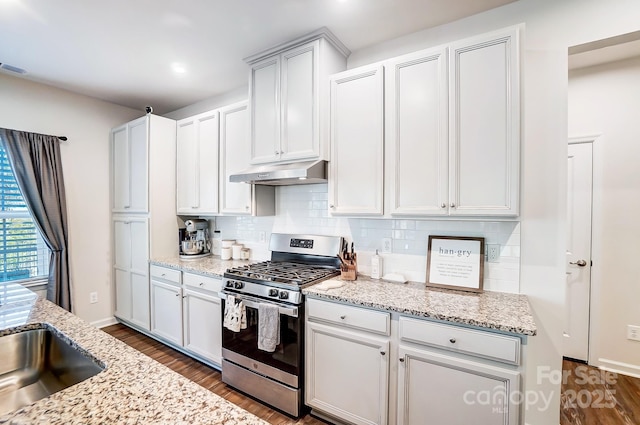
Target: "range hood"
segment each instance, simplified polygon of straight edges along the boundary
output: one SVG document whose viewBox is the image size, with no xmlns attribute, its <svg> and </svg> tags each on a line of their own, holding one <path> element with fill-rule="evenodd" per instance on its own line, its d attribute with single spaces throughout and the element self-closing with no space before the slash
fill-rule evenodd
<svg viewBox="0 0 640 425">
<path fill-rule="evenodd" d="M 285 164 L 268 164 L 255 166 L 237 173 L 229 176 L 230 182 L 241 182 L 259 185 L 268 185 L 272 186 L 323 183 L 327 183 L 327 161 L 320 160 L 314 161 L 300 162 Z"/>
</svg>

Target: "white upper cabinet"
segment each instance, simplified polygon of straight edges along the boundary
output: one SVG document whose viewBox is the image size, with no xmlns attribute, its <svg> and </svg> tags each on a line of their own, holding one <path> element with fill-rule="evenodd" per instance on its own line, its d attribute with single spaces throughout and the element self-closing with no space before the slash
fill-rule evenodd
<svg viewBox="0 0 640 425">
<path fill-rule="evenodd" d="M 383 214 L 384 172 L 383 95 L 383 69 L 381 65 L 373 65 L 333 75 L 330 80 L 331 90 L 331 160 L 329 166 L 329 210 L 332 215 L 349 215 L 378 216 Z"/>
<path fill-rule="evenodd" d="M 291 162 L 315 159 L 328 159 L 326 150 L 328 130 L 327 112 L 328 106 L 328 75 L 345 69 L 348 51 L 328 30 L 323 29 L 246 59 L 251 68 L 249 81 L 251 145 L 251 164 L 282 162 Z"/>
<path fill-rule="evenodd" d="M 112 170 L 112 212 L 123 213 L 145 213 L 149 211 L 148 194 L 148 147 L 149 121 L 146 116 L 130 122 L 112 130 Z"/>
<path fill-rule="evenodd" d="M 450 175 L 449 198 L 449 211 L 450 215 L 514 216 L 518 214 L 519 195 L 520 131 L 519 38 L 517 29 L 513 28 L 460 41 L 450 46 L 449 67 L 450 144 L 449 159 Z"/>
<path fill-rule="evenodd" d="M 448 145 L 447 74 L 446 47 L 417 52 L 393 59 L 385 63 L 385 71 L 387 151 L 387 171 L 389 207 L 391 215 L 447 215 L 448 191 Z"/>
<path fill-rule="evenodd" d="M 191 215 L 214 214 L 218 212 L 218 149 L 219 145 L 218 122 L 218 111 L 211 111 L 178 121 L 177 126 L 177 179 L 176 184 L 177 214 Z"/>
<path fill-rule="evenodd" d="M 249 140 L 249 122 L 248 103 L 244 101 L 220 109 L 220 214 L 251 215 L 252 185 L 243 183 L 233 183 L 229 182 L 229 176 L 242 170 L 249 166 L 250 147 Z"/>
</svg>

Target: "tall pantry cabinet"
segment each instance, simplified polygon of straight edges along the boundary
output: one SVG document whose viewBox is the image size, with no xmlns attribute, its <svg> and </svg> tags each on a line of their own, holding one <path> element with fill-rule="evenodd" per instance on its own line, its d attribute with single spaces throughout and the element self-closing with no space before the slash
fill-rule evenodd
<svg viewBox="0 0 640 425">
<path fill-rule="evenodd" d="M 148 331 L 150 330 L 149 279 L 149 260 L 151 256 L 157 257 L 177 255 L 177 220 L 175 214 L 176 197 L 174 192 L 176 173 L 176 121 L 149 114 L 112 129 L 110 154 L 111 168 L 111 209 L 113 242 L 112 246 L 113 284 L 115 291 L 115 317 L 129 325 Z"/>
</svg>

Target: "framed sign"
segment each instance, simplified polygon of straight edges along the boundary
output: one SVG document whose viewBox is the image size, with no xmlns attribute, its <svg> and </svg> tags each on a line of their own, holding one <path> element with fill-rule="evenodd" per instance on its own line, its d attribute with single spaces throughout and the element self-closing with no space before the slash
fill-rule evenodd
<svg viewBox="0 0 640 425">
<path fill-rule="evenodd" d="M 440 236 L 429 236 L 428 243 L 426 285 L 428 286 L 461 290 L 478 292 L 482 292 L 483 281 L 485 241 L 483 237 L 462 237 Z"/>
</svg>

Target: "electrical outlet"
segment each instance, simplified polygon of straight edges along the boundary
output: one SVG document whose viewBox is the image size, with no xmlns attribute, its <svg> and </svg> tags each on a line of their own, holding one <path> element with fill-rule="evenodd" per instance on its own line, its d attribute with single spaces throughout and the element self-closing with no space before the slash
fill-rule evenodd
<svg viewBox="0 0 640 425">
<path fill-rule="evenodd" d="M 266 232 L 264 231 L 260 231 L 259 234 L 259 242 L 262 243 L 266 242 Z"/>
<path fill-rule="evenodd" d="M 383 238 L 382 241 L 382 253 L 391 253 L 392 251 L 392 242 L 391 238 Z"/>
<path fill-rule="evenodd" d="M 486 245 L 487 249 L 487 262 L 493 262 L 491 263 L 499 262 L 500 252 L 500 245 L 498 244 L 488 244 Z"/>
<path fill-rule="evenodd" d="M 628 325 L 627 330 L 627 339 L 636 341 L 640 341 L 640 326 Z"/>
<path fill-rule="evenodd" d="M 88 301 L 92 304 L 97 303 L 98 301 L 98 293 L 96 292 L 91 292 L 89 295 L 90 300 Z"/>
</svg>

